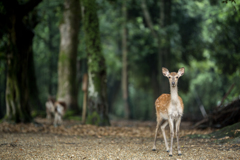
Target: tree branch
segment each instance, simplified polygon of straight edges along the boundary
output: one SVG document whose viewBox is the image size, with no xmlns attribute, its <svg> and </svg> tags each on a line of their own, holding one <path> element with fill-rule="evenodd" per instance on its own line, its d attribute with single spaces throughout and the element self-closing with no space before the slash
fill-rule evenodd
<svg viewBox="0 0 240 160">
<path fill-rule="evenodd" d="M 148 10 L 146 5 L 146 1 L 145 0 L 141 0 L 141 5 L 144 15 L 144 16 L 146 20 L 147 24 L 151 31 L 151 33 L 153 37 L 158 39 L 158 36 L 153 27 L 153 24 Z"/>
</svg>

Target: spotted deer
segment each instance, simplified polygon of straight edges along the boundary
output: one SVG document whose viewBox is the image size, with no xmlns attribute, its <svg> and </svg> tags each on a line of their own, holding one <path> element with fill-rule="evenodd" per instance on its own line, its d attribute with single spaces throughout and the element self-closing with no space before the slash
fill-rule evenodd
<svg viewBox="0 0 240 160">
<path fill-rule="evenodd" d="M 66 103 L 63 101 L 55 101 L 57 100 L 53 97 L 49 96 L 48 100 L 45 105 L 46 105 L 46 109 L 47 119 L 51 120 L 52 116 L 54 116 L 54 118 L 53 122 L 54 126 L 60 125 L 62 122 L 62 118 L 64 115 L 66 111 L 67 107 Z"/>
<path fill-rule="evenodd" d="M 179 132 L 181 120 L 181 118 L 183 114 L 184 105 L 182 100 L 180 96 L 178 96 L 178 87 L 177 89 L 178 80 L 184 73 L 184 68 L 180 68 L 177 73 L 173 72 L 169 73 L 168 69 L 163 67 L 162 70 L 163 75 L 167 77 L 169 81 L 170 87 L 170 94 L 163 94 L 156 99 L 155 104 L 157 120 L 157 124 L 156 126 L 154 142 L 152 150 L 156 152 L 156 142 L 157 134 L 160 124 L 162 120 L 166 120 L 161 126 L 161 128 L 164 139 L 167 152 L 169 152 L 169 156 L 172 156 L 172 149 L 174 133 L 174 123 L 175 121 L 178 151 L 178 155 L 182 155 L 181 154 L 179 143 Z M 169 150 L 168 144 L 165 133 L 165 128 L 169 123 L 170 131 L 170 137 L 171 139 L 170 144 L 170 148 Z"/>
<path fill-rule="evenodd" d="M 54 126 L 61 125 L 62 123 L 62 118 L 64 115 L 66 111 L 67 107 L 66 103 L 63 101 L 56 101 L 54 104 L 55 108 L 54 117 Z"/>
<path fill-rule="evenodd" d="M 55 97 L 49 96 L 47 102 L 45 103 L 46 109 L 46 113 L 47 117 L 46 118 L 50 120 L 52 117 L 53 116 L 54 116 L 55 107 L 54 104 L 56 101 Z"/>
</svg>

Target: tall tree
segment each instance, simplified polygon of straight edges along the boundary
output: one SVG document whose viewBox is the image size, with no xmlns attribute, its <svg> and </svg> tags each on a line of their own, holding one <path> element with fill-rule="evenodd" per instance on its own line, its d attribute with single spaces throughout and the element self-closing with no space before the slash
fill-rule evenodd
<svg viewBox="0 0 240 160">
<path fill-rule="evenodd" d="M 161 87 L 160 86 L 161 93 L 165 93 L 169 92 L 168 81 L 167 79 L 162 76 L 162 73 L 161 68 L 164 67 L 168 67 L 171 71 L 172 67 L 170 63 L 171 58 L 170 53 L 171 55 L 170 48 L 170 38 L 168 33 L 167 32 L 167 28 L 171 23 L 171 0 L 161 0 L 160 3 L 160 29 L 164 29 L 166 33 L 164 35 L 160 35 L 162 36 L 160 43 L 159 41 L 159 54 L 158 52 L 159 58 L 159 80 Z"/>
<path fill-rule="evenodd" d="M 158 81 L 159 76 L 159 64 L 161 64 L 160 47 L 160 45 L 158 45 L 158 51 L 156 55 L 158 55 L 158 58 L 155 57 L 156 60 L 157 58 L 158 66 L 158 67 L 152 67 L 153 69 L 151 71 L 151 76 L 152 86 L 155 100 L 158 96 L 159 96 L 161 92 L 160 91 L 160 83 L 159 85 L 160 80 Z M 152 37 L 157 41 L 157 44 L 160 44 L 160 37 L 158 33 L 154 28 L 154 25 L 152 19 L 148 10 L 147 5 L 145 0 L 141 0 L 141 9 L 142 7 L 144 17 L 146 21 L 147 25 L 149 28 L 151 32 Z M 154 113 L 152 114 L 155 114 L 155 111 L 153 110 Z M 161 72 L 161 69 L 160 70 Z"/>
<path fill-rule="evenodd" d="M 167 83 L 168 83 L 166 79 L 162 78 L 162 73 L 161 69 L 162 67 L 166 67 L 171 68 L 170 61 L 170 38 L 166 32 L 164 35 L 160 34 L 161 32 L 155 30 L 153 22 L 148 10 L 147 5 L 145 0 L 142 0 L 141 2 L 141 6 L 143 11 L 144 17 L 153 37 L 154 38 L 155 38 L 158 44 L 158 58 L 157 56 L 158 62 L 158 77 L 160 85 L 159 90 L 160 88 L 160 93 L 163 93 L 169 91 Z M 166 28 L 170 25 L 171 21 L 171 0 L 161 0 L 159 3 L 160 9 L 159 20 L 160 18 L 159 25 L 158 29 L 159 28 L 162 30 L 167 30 Z M 157 93 L 156 91 L 153 92 Z"/>
<path fill-rule="evenodd" d="M 123 18 L 122 29 L 122 90 L 124 105 L 125 114 L 125 118 L 128 119 L 130 118 L 130 112 L 128 88 L 128 65 L 127 56 L 128 52 L 127 45 L 127 9 L 126 0 L 123 0 L 122 3 L 122 14 Z"/>
<path fill-rule="evenodd" d="M 85 11 L 84 16 L 84 27 L 85 37 L 86 49 L 88 57 L 88 77 L 89 82 L 88 91 L 88 114 L 87 123 L 99 125 L 108 125 L 110 124 L 108 115 L 107 98 L 106 72 L 105 60 L 102 53 L 99 26 L 99 22 L 97 14 L 97 6 L 95 0 L 84 0 L 84 7 Z"/>
<path fill-rule="evenodd" d="M 77 69 L 77 55 L 78 43 L 78 38 L 80 19 L 80 5 L 79 0 L 65 0 L 64 3 L 64 9 L 63 18 L 62 22 L 59 27 L 61 36 L 60 49 L 58 65 L 58 91 L 57 96 L 58 100 L 62 100 L 66 101 L 67 105 L 67 106 L 76 111 L 78 111 L 78 104 L 77 100 L 78 94 L 78 89 L 76 77 Z"/>
<path fill-rule="evenodd" d="M 53 74 L 56 73 L 57 69 L 57 66 L 55 65 L 57 62 L 56 54 L 57 55 L 59 54 L 55 52 L 54 52 L 56 48 L 55 47 L 53 44 L 54 38 L 55 33 L 56 35 L 54 28 L 54 22 L 53 20 L 55 15 L 50 12 L 51 13 L 45 13 L 47 14 L 46 18 L 47 22 L 47 26 L 49 31 L 47 32 L 49 33 L 47 38 L 45 42 L 49 50 L 49 61 L 48 65 L 49 71 L 49 75 L 48 92 L 51 96 L 52 95 L 56 94 L 56 85 L 54 85 L 54 78 Z M 47 4 L 45 5 L 51 6 L 50 3 L 53 1 L 49 0 L 44 2 Z M 49 9 L 48 7 L 46 10 Z M 50 7 L 52 8 L 54 7 Z"/>
<path fill-rule="evenodd" d="M 6 118 L 13 121 L 18 122 L 30 122 L 32 119 L 30 111 L 30 103 L 29 103 L 32 91 L 37 90 L 36 87 L 33 67 L 34 67 L 33 61 L 32 42 L 34 34 L 32 30 L 36 25 L 38 23 L 36 15 L 32 13 L 30 17 L 30 13 L 42 0 L 30 0 L 25 3 L 21 3 L 17 0 L 7 1 L 9 0 L 2 0 L 0 5 L 2 5 L 0 13 L 1 21 L 2 21 L 0 25 L 1 31 L 0 37 L 1 39 L 6 32 L 8 39 L 7 59 L 7 71 L 6 94 Z"/>
</svg>

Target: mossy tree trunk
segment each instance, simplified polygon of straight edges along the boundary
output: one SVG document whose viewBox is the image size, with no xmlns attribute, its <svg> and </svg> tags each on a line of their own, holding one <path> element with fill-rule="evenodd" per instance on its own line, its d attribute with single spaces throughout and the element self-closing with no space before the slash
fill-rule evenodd
<svg viewBox="0 0 240 160">
<path fill-rule="evenodd" d="M 31 91 L 36 90 L 37 92 L 37 88 L 30 90 L 30 86 L 36 87 L 36 82 L 32 82 L 31 80 L 34 79 L 33 61 L 32 42 L 34 34 L 33 35 L 32 29 L 37 25 L 36 16 L 33 15 L 29 16 L 29 12 L 33 10 L 33 8 L 42 0 L 35 0 L 29 1 L 24 4 L 19 4 L 17 0 L 11 1 L 3 0 L 2 3 L 4 7 L 5 13 L 2 24 L 4 24 L 6 28 L 10 28 L 6 32 L 8 35 L 8 41 L 7 64 L 7 71 L 6 94 L 6 114 L 5 118 L 8 120 L 12 120 L 17 123 L 20 122 L 31 122 L 32 120 L 30 109 L 30 103 Z"/>
<path fill-rule="evenodd" d="M 79 111 L 77 98 L 78 96 L 78 89 L 76 76 L 77 74 L 77 56 L 78 42 L 79 44 L 78 38 L 80 19 L 80 4 L 79 0 L 65 0 L 64 3 L 64 9 L 63 18 L 62 22 L 59 27 L 60 31 L 61 38 L 59 58 L 58 65 L 58 86 L 57 99 L 60 100 L 64 100 L 71 109 L 78 112 Z"/>
<path fill-rule="evenodd" d="M 56 95 L 57 86 L 54 80 L 53 75 L 56 73 L 57 69 L 57 65 L 55 65 L 57 62 L 57 55 L 55 51 L 58 49 L 53 46 L 54 40 L 54 34 L 57 34 L 54 31 L 54 22 L 51 20 L 53 19 L 55 15 L 51 14 L 47 16 L 47 23 L 49 31 L 48 38 L 46 42 L 49 49 L 49 56 L 48 63 L 49 72 L 48 81 L 48 94 L 52 96 L 55 95 Z M 51 1 L 47 1 L 47 4 L 50 5 Z"/>
<path fill-rule="evenodd" d="M 88 112 L 87 123 L 98 125 L 109 125 L 109 123 L 106 92 L 107 88 L 106 81 L 106 71 L 105 60 L 102 53 L 99 28 L 99 23 L 97 15 L 97 8 L 95 0 L 84 0 L 83 2 L 85 11 L 84 16 L 84 28 L 86 45 L 86 49 L 88 57 L 88 73 L 89 81 L 88 92 Z"/>
</svg>

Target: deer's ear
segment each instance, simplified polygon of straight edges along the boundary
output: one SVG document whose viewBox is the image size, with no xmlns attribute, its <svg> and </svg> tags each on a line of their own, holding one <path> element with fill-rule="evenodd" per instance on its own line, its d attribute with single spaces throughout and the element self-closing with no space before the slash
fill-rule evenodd
<svg viewBox="0 0 240 160">
<path fill-rule="evenodd" d="M 164 76 L 168 77 L 169 73 L 168 69 L 164 67 L 162 67 L 162 72 Z"/>
<path fill-rule="evenodd" d="M 181 76 L 183 75 L 185 71 L 184 67 L 180 68 L 178 71 L 178 75 Z"/>
</svg>

